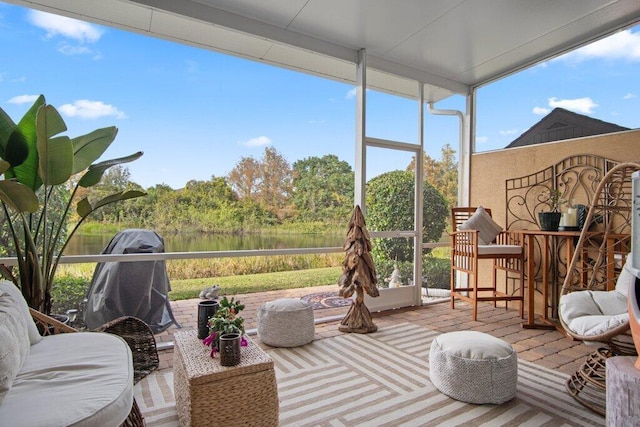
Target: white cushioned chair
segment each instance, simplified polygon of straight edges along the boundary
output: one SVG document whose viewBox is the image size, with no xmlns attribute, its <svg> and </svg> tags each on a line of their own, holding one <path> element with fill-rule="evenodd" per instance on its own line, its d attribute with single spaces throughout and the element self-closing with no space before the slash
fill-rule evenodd
<svg viewBox="0 0 640 427">
<path fill-rule="evenodd" d="M 619 335 L 625 333 L 629 330 L 629 318 L 627 306 L 628 291 L 635 281 L 635 277 L 626 268 L 630 258 L 630 253 L 625 265 L 617 279 L 615 290 L 609 291 L 600 291 L 588 290 L 568 293 L 561 296 L 559 304 L 560 319 L 564 328 L 569 334 L 586 342 L 608 342 Z"/>
<path fill-rule="evenodd" d="M 106 333 L 79 332 L 29 308 L 17 287 L 12 282 L 2 281 L 0 288 L 0 424 L 32 426 L 134 426 L 143 425 L 143 421 L 133 396 L 133 375 L 132 354 L 126 342 L 118 336 Z M 36 322 L 45 335 L 41 337 Z"/>
</svg>

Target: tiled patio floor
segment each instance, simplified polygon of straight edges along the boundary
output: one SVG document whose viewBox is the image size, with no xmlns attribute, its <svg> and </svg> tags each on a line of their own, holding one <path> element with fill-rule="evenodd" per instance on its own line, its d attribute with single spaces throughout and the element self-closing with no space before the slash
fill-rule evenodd
<svg viewBox="0 0 640 427">
<path fill-rule="evenodd" d="M 448 302 L 373 313 L 374 321 L 378 327 L 400 323 L 409 322 L 442 332 L 465 330 L 472 330 L 484 332 L 500 338 L 512 344 L 521 358 L 571 375 L 596 348 L 571 340 L 557 330 L 523 329 L 517 310 L 495 308 L 489 303 L 480 304 L 479 309 L 478 321 L 471 321 L 471 307 L 464 303 L 456 300 L 456 307 L 453 311 Z M 280 298 L 298 298 L 311 293 L 337 290 L 337 285 L 257 293 L 234 296 L 247 306 L 242 313 L 248 333 L 256 328 L 256 313 L 259 306 L 264 302 Z M 341 334 L 338 330 L 339 321 L 343 318 L 347 311 L 346 307 L 314 310 L 315 319 L 332 318 L 331 321 L 315 324 L 316 340 Z M 183 328 L 195 328 L 197 323 L 197 299 L 170 302 L 174 315 Z M 160 369 L 166 369 L 172 366 L 173 351 L 170 347 L 160 351 Z M 177 329 L 173 324 L 168 330 L 155 336 L 160 348 L 173 340 L 172 335 Z M 251 337 L 261 345 L 257 336 Z"/>
</svg>

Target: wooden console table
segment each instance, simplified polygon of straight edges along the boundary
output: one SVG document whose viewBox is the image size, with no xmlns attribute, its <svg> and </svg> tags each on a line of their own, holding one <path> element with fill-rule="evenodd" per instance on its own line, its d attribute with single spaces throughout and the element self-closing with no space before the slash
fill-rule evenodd
<svg viewBox="0 0 640 427">
<path fill-rule="evenodd" d="M 574 255 L 576 244 L 580 236 L 581 231 L 552 231 L 530 230 L 516 230 L 521 234 L 525 252 L 525 270 L 528 301 L 526 305 L 527 319 L 523 324 L 524 328 L 554 329 L 560 324 L 557 320 L 560 293 L 565 277 L 560 274 L 560 261 L 564 259 L 565 275 Z M 613 260 L 617 254 L 629 253 L 628 242 L 629 238 L 628 234 L 609 233 L 606 237 L 606 257 Z M 615 286 L 616 278 L 618 273 L 617 269 L 622 268 L 622 262 L 617 268 L 615 262 L 607 262 L 606 267 L 604 288 L 598 290 L 612 290 Z M 540 267 L 540 277 L 543 310 L 536 322 L 535 304 L 536 265 Z M 540 243 L 540 257 L 539 264 L 536 264 L 535 249 L 538 238 Z M 604 236 L 602 232 L 586 233 L 589 238 Z M 586 275 L 578 280 L 583 284 L 587 283 L 588 278 Z M 585 248 L 581 256 L 586 258 L 589 249 Z M 583 273 L 588 269 L 583 266 L 579 268 Z"/>
<path fill-rule="evenodd" d="M 563 285 L 559 283 L 557 250 L 561 245 L 562 241 L 566 240 L 564 247 L 565 259 L 568 265 L 570 263 L 574 252 L 574 244 L 571 240 L 580 238 L 580 231 L 553 231 L 531 230 L 517 230 L 522 234 L 525 251 L 525 270 L 528 302 L 526 306 L 527 318 L 522 326 L 526 328 L 553 329 L 557 327 L 549 315 L 550 305 L 552 310 L 557 309 L 559 296 L 558 287 Z M 536 266 L 535 259 L 535 247 L 538 236 L 540 240 L 540 250 L 541 288 L 544 307 L 538 322 L 536 322 L 535 303 Z"/>
</svg>

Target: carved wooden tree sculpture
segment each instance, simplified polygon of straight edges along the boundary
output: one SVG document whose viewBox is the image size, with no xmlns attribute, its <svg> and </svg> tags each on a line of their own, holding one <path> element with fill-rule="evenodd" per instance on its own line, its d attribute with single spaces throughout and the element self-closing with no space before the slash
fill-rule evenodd
<svg viewBox="0 0 640 427">
<path fill-rule="evenodd" d="M 344 245 L 344 249 L 346 254 L 338 284 L 340 288 L 339 295 L 345 298 L 350 298 L 356 292 L 356 298 L 340 325 L 339 330 L 343 332 L 368 333 L 375 332 L 378 328 L 373 322 L 371 315 L 364 303 L 364 292 L 373 297 L 379 297 L 379 292 L 377 286 L 376 270 L 370 253 L 371 247 L 370 239 L 362 212 L 359 206 L 356 206 L 349 223 L 349 228 Z"/>
</svg>

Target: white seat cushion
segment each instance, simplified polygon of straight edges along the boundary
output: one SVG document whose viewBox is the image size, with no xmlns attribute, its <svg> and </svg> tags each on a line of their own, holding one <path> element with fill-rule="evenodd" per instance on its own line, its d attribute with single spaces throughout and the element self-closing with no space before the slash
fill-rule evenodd
<svg viewBox="0 0 640 427">
<path fill-rule="evenodd" d="M 131 352 L 125 341 L 119 337 L 104 333 L 81 332 L 47 336 L 40 342 L 31 346 L 30 353 L 7 395 L 0 406 L 0 420 L 6 421 L 8 425 L 41 426 L 118 426 L 127 418 L 133 403 L 133 372 Z"/>
<path fill-rule="evenodd" d="M 469 403 L 482 404 L 499 404 L 507 401 L 515 397 L 517 381 L 517 354 L 511 345 L 502 340 L 487 334 L 475 331 L 460 331 L 441 334 L 433 340 L 430 348 L 429 359 L 430 378 L 433 384 L 443 393 L 455 399 Z"/>
<path fill-rule="evenodd" d="M 611 291 L 594 291 L 588 290 L 572 292 L 561 296 L 559 303 L 559 313 L 564 323 L 574 334 L 584 336 L 592 336 L 599 335 L 628 322 L 627 297 L 629 287 L 633 285 L 636 277 L 627 270 L 626 265 L 618 277 L 615 290 Z M 628 255 L 627 262 L 631 261 L 631 254 Z"/>
<path fill-rule="evenodd" d="M 515 245 L 507 245 L 491 244 L 489 245 L 478 245 L 478 255 L 504 255 L 506 254 L 511 255 L 516 255 L 521 254 L 523 250 L 521 246 Z"/>
<path fill-rule="evenodd" d="M 586 290 L 584 291 L 577 291 L 561 296 L 559 308 L 559 312 L 565 325 L 576 335 L 591 336 L 602 334 L 628 321 L 627 302 L 627 298 L 622 293 L 615 291 L 594 291 Z"/>
</svg>

